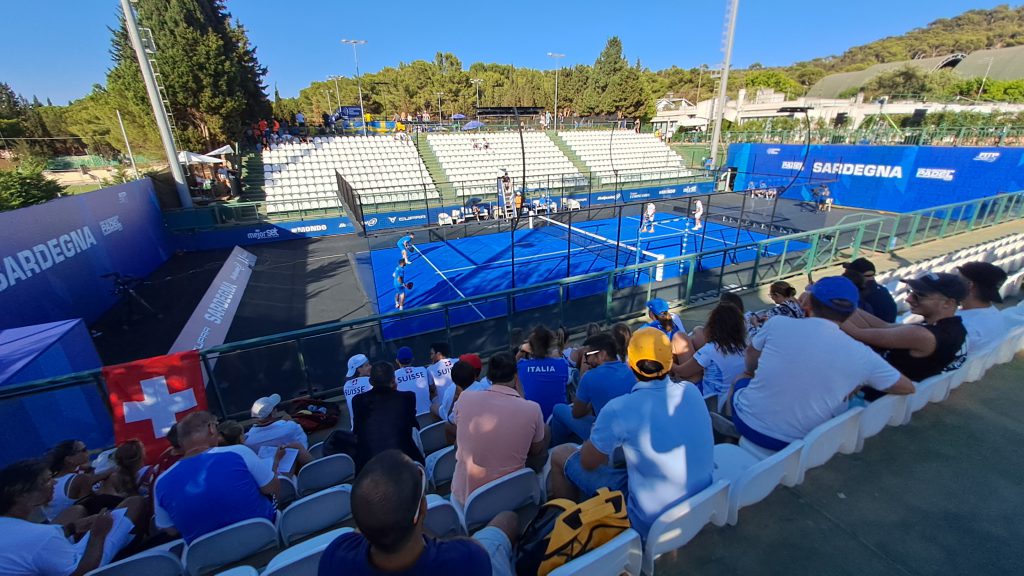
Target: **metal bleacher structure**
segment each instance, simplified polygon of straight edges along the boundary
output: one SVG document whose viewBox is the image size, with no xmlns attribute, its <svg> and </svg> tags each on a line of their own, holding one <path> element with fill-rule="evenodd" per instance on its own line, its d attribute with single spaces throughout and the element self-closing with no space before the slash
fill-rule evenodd
<svg viewBox="0 0 1024 576">
<path fill-rule="evenodd" d="M 470 196 L 496 192 L 496 181 L 506 169 L 512 177 L 518 177 L 523 161 L 523 150 L 528 171 L 525 186 L 529 188 L 559 188 L 579 185 L 584 177 L 573 163 L 544 132 L 523 132 L 522 142 L 516 132 L 475 134 L 432 134 L 427 137 L 430 147 L 437 157 L 448 180 L 452 182 L 480 183 L 457 187 L 457 196 Z M 516 187 L 522 187 L 517 178 Z"/>
<path fill-rule="evenodd" d="M 323 208 L 339 209 L 337 171 L 356 191 L 372 189 L 374 193 L 361 199 L 365 204 L 395 202 L 416 199 L 437 199 L 441 197 L 415 147 L 409 140 L 398 140 L 389 136 L 321 136 L 307 142 L 277 144 L 262 152 L 267 214 Z"/>
<path fill-rule="evenodd" d="M 651 134 L 639 134 L 627 131 L 561 131 L 556 133 L 587 166 L 593 175 L 600 177 L 602 181 L 616 180 L 620 182 L 638 182 L 696 175 L 697 171 L 687 169 L 684 159 L 667 145 Z"/>
</svg>

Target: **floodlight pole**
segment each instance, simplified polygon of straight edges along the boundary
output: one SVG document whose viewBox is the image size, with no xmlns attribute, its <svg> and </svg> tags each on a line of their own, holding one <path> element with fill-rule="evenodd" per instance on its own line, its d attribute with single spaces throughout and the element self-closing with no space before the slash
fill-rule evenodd
<svg viewBox="0 0 1024 576">
<path fill-rule="evenodd" d="M 334 81 L 336 96 L 338 103 L 339 109 L 341 106 L 340 93 L 338 81 L 340 77 L 335 75 L 328 78 Z"/>
<path fill-rule="evenodd" d="M 727 28 L 724 48 L 725 54 L 721 72 L 721 78 L 717 100 L 714 128 L 710 152 L 712 168 L 717 166 L 718 147 L 721 136 L 721 126 L 724 115 L 729 71 L 738 10 L 739 0 L 729 0 L 727 7 Z"/>
<path fill-rule="evenodd" d="M 115 110 L 126 147 L 126 149 L 130 159 L 135 178 L 136 179 L 140 179 L 140 174 L 137 167 L 135 159 L 128 140 L 121 115 L 119 110 Z"/>
<path fill-rule="evenodd" d="M 177 192 L 183 208 L 191 208 L 193 204 L 184 172 L 177 158 L 177 151 L 173 136 L 154 75 L 139 31 L 135 13 L 129 0 L 121 0 L 122 9 L 124 13 L 127 31 L 141 70 L 147 93 L 160 135 L 171 173 L 174 179 Z"/>
<path fill-rule="evenodd" d="M 993 61 L 993 57 L 987 57 L 988 63 L 985 74 L 982 81 L 976 99 L 980 100 L 982 95 L 985 84 L 988 76 L 990 72 Z"/>
<path fill-rule="evenodd" d="M 442 96 L 444 96 L 444 92 L 438 92 L 434 94 L 438 97 L 438 123 L 439 125 L 443 122 L 442 101 Z"/>
<path fill-rule="evenodd" d="M 341 39 L 342 43 L 351 45 L 353 49 L 355 64 L 357 79 L 357 84 L 359 96 L 361 118 L 363 129 L 363 135 L 367 136 L 366 117 L 363 104 L 363 98 L 361 88 L 361 76 L 359 69 L 357 47 L 359 45 L 366 44 L 367 40 Z"/>
<path fill-rule="evenodd" d="M 560 69 L 560 65 L 556 70 L 554 98 L 554 128 L 557 133 L 558 127 L 558 78 Z M 550 52 L 546 55 L 556 60 L 556 65 L 559 59 L 565 57 L 565 54 Z"/>
<path fill-rule="evenodd" d="M 476 116 L 479 120 L 480 95 L 480 83 L 481 85 L 484 79 L 474 78 L 469 81 L 476 87 L 476 109 L 477 107 Z"/>
</svg>

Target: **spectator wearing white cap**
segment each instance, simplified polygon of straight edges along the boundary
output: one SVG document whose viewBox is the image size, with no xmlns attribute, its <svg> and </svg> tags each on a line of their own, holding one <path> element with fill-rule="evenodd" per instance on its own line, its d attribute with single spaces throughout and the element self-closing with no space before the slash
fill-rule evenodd
<svg viewBox="0 0 1024 576">
<path fill-rule="evenodd" d="M 251 411 L 251 416 L 258 420 L 244 436 L 244 444 L 258 454 L 263 446 L 292 448 L 299 451 L 296 461 L 298 468 L 314 459 L 308 453 L 308 438 L 303 428 L 297 423 L 287 418 L 286 414 L 279 409 L 281 398 L 277 393 L 270 396 L 258 399 L 254 404 Z"/>
<path fill-rule="evenodd" d="M 1002 339 L 1007 328 L 1006 321 L 994 304 L 1003 302 L 1000 290 L 1008 276 L 1005 271 L 991 263 L 980 262 L 970 262 L 958 267 L 959 274 L 966 283 L 968 292 L 961 304 L 960 310 L 957 314 L 962 320 L 968 334 L 968 353 L 975 353 L 989 348 Z"/>
<path fill-rule="evenodd" d="M 437 395 L 437 391 L 431 380 L 426 368 L 412 366 L 414 355 L 412 349 L 405 345 L 397 351 L 396 358 L 399 368 L 394 372 L 398 390 L 412 392 L 416 395 L 416 413 L 420 414 L 430 412 L 431 402 Z"/>
<path fill-rule="evenodd" d="M 345 397 L 350 418 L 350 429 L 354 429 L 354 418 L 352 404 L 352 399 L 357 395 L 369 391 L 371 387 L 369 377 L 371 366 L 369 360 L 366 355 L 360 354 L 356 354 L 349 359 L 347 366 L 346 381 L 343 388 L 343 392 Z"/>
<path fill-rule="evenodd" d="M 794 441 L 802 439 L 816 427 L 847 410 L 847 399 L 861 386 L 896 394 L 914 393 L 913 384 L 868 347 L 843 333 L 839 326 L 858 311 L 859 290 L 847 277 L 833 276 L 820 279 L 810 287 L 805 310 L 808 318 L 798 319 L 782 316 L 771 317 L 751 340 L 746 352 L 746 373 L 734 385 L 730 401 L 733 423 L 744 438 L 768 450 L 781 450 Z"/>
<path fill-rule="evenodd" d="M 700 391 L 690 382 L 673 382 L 669 377 L 673 362 L 671 343 L 666 335 L 658 328 L 644 327 L 633 334 L 629 342 L 627 363 L 638 380 L 629 393 L 609 400 L 598 414 L 588 440 L 578 449 L 573 444 L 563 444 L 551 452 L 550 495 L 575 499 L 588 498 L 599 488 L 607 487 L 628 493 L 627 508 L 631 525 L 644 538 L 659 515 L 666 509 L 709 486 L 712 482 L 714 441 L 710 416 Z M 612 465 L 612 456 L 617 448 L 623 449 L 626 467 Z"/>
</svg>

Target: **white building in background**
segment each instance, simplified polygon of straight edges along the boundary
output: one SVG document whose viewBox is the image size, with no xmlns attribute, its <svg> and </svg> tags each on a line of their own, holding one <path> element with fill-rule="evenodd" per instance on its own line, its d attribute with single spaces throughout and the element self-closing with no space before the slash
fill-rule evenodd
<svg viewBox="0 0 1024 576">
<path fill-rule="evenodd" d="M 779 109 L 806 108 L 812 124 L 821 118 L 828 124 L 856 128 L 869 116 L 885 113 L 889 115 L 940 112 L 1023 112 L 1024 105 L 977 101 L 965 99 L 952 103 L 930 102 L 894 96 L 878 101 L 865 102 L 862 93 L 850 98 L 839 98 L 845 94 L 852 94 L 879 75 L 907 66 L 926 71 L 949 70 L 960 77 L 999 80 L 1024 79 L 1024 45 L 1012 47 L 953 54 L 878 64 L 859 71 L 833 74 L 826 76 L 810 87 L 806 96 L 791 100 L 787 96 L 768 89 L 759 89 L 753 94 L 742 88 L 738 93 L 738 98 L 725 102 L 724 119 L 741 124 L 747 120 L 794 116 L 793 112 L 780 112 Z M 657 114 L 652 121 L 656 128 L 671 134 L 678 130 L 710 130 L 715 106 L 714 98 L 693 104 L 670 95 L 657 101 Z"/>
</svg>

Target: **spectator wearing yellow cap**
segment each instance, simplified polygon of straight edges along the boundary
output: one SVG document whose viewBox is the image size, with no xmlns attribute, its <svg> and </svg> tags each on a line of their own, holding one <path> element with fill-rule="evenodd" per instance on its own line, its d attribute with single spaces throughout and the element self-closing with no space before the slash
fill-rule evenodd
<svg viewBox="0 0 1024 576">
<path fill-rule="evenodd" d="M 712 480 L 713 465 L 713 437 L 710 417 L 701 394 L 694 384 L 686 382 L 672 382 L 668 376 L 673 364 L 672 347 L 667 335 L 658 328 L 645 327 L 632 334 L 628 347 L 628 363 L 638 381 L 630 393 L 610 400 L 597 416 L 589 438 L 578 451 L 571 443 L 557 447 L 551 457 L 551 492 L 555 497 L 588 498 L 601 486 L 628 493 L 628 508 L 631 525 L 645 538 L 652 524 L 663 511 L 709 486 Z M 609 464 L 611 455 L 621 446 L 627 463 L 624 469 Z"/>
</svg>

